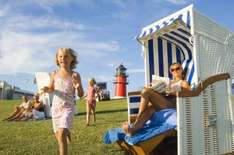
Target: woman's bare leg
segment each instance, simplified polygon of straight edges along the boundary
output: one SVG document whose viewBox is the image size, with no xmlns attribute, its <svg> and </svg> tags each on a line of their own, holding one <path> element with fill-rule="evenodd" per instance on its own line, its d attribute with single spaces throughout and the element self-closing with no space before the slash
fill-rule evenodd
<svg viewBox="0 0 234 155">
<path fill-rule="evenodd" d="M 142 91 L 141 96 L 141 101 L 139 109 L 139 115 L 149 104 L 150 103 L 151 103 L 153 107 L 154 107 L 156 111 L 167 108 L 168 102 L 161 94 L 157 92 L 150 88 L 146 88 Z"/>
<path fill-rule="evenodd" d="M 14 121 L 20 121 L 25 119 L 23 118 L 27 118 L 26 117 L 24 113 L 20 113 L 22 114 L 20 115 L 16 118 L 15 117 Z"/>
<path fill-rule="evenodd" d="M 123 124 L 123 128 L 125 132 L 131 135 L 135 133 L 137 131 L 144 126 L 145 122 L 149 120 L 152 115 L 155 111 L 159 111 L 159 110 L 167 108 L 168 101 L 162 96 L 160 94 L 149 88 L 146 88 L 142 91 L 141 96 L 141 102 L 139 108 L 139 112 L 135 122 L 131 128 L 130 129 L 127 123 L 125 123 Z"/>
<path fill-rule="evenodd" d="M 125 132 L 126 133 L 130 135 L 133 135 L 134 134 L 140 129 L 144 126 L 145 122 L 147 122 L 155 112 L 155 109 L 151 106 L 150 106 L 144 110 L 141 114 L 136 117 L 138 117 L 136 121 L 135 121 L 131 127 L 130 128 L 128 122 L 126 122 L 123 124 L 123 128 Z"/>
<path fill-rule="evenodd" d="M 21 121 L 28 121 L 29 119 L 33 119 L 33 115 L 29 116 L 27 115 L 26 117 L 25 115 L 21 118 L 18 119 Z"/>
<path fill-rule="evenodd" d="M 23 114 L 23 110 L 22 110 L 19 112 L 13 117 L 7 120 L 9 121 L 13 121 L 18 118 L 22 116 Z"/>
<path fill-rule="evenodd" d="M 16 108 L 14 112 L 10 114 L 11 115 L 2 121 L 8 120 L 12 118 L 20 112 L 20 108 L 16 107 Z"/>
</svg>

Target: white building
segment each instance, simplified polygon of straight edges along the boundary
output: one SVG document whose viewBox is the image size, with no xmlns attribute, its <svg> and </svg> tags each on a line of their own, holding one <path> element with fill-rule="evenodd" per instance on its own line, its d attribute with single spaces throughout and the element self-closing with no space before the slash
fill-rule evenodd
<svg viewBox="0 0 234 155">
<path fill-rule="evenodd" d="M 232 94 L 234 94 L 234 83 L 232 83 Z"/>
<path fill-rule="evenodd" d="M 4 81 L 0 81 L 0 99 L 11 99 L 13 95 L 13 90 L 12 86 L 8 84 L 8 83 Z"/>
<path fill-rule="evenodd" d="M 29 91 L 23 90 L 17 87 L 11 85 L 4 81 L 0 81 L 0 99 L 21 99 L 22 96 L 29 96 L 27 97 L 32 98 L 34 93 Z"/>
</svg>

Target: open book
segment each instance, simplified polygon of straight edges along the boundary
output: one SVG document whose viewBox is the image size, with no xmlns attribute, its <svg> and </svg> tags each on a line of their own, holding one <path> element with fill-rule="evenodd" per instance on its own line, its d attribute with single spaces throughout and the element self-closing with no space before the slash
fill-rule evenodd
<svg viewBox="0 0 234 155">
<path fill-rule="evenodd" d="M 166 89 L 169 88 L 170 79 L 167 77 L 161 77 L 156 75 L 152 75 L 152 85 L 151 87 L 156 91 L 160 93 L 166 92 Z"/>
<path fill-rule="evenodd" d="M 38 72 L 36 73 L 35 73 L 37 88 L 38 86 L 38 92 L 40 93 L 41 92 L 41 88 L 46 87 L 44 86 L 49 86 L 50 82 L 50 77 L 49 73 L 43 72 Z"/>
</svg>

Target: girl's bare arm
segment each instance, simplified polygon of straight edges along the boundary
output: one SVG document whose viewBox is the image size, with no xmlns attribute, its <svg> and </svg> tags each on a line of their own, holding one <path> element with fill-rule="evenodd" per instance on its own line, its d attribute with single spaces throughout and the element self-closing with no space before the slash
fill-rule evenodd
<svg viewBox="0 0 234 155">
<path fill-rule="evenodd" d="M 84 95 L 84 91 L 82 86 L 80 74 L 78 73 L 75 73 L 72 75 L 73 83 L 74 86 L 76 90 L 77 88 L 78 95 L 79 97 L 83 97 Z"/>
</svg>

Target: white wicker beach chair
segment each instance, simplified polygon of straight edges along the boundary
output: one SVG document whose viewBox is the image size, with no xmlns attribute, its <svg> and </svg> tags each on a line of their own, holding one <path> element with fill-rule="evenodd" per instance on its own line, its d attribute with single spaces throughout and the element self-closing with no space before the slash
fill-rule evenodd
<svg viewBox="0 0 234 155">
<path fill-rule="evenodd" d="M 190 92 L 182 92 L 178 94 L 177 101 L 177 133 L 178 155 L 210 155 L 229 154 L 234 153 L 234 107 L 231 98 L 231 81 L 234 77 L 234 34 L 226 29 L 220 26 L 210 19 L 200 14 L 191 5 L 171 15 L 149 25 L 143 28 L 141 33 L 137 38 L 142 47 L 144 53 L 145 71 L 145 85 L 148 85 L 152 80 L 152 75 L 156 74 L 160 76 L 171 77 L 169 70 L 169 66 L 174 62 L 184 62 L 183 66 L 187 72 L 187 80 L 195 89 Z M 136 115 L 140 99 L 139 93 L 130 93 L 128 97 L 128 106 L 129 122 L 134 118 L 134 112 Z M 206 81 L 201 84 L 200 81 Z"/>
</svg>

